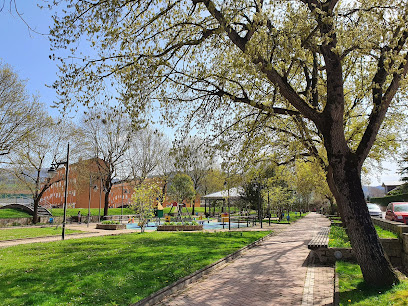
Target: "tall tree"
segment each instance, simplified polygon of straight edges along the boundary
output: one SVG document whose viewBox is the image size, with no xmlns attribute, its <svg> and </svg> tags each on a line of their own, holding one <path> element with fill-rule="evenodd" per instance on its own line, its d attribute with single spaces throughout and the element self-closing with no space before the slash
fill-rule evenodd
<svg viewBox="0 0 408 306">
<path fill-rule="evenodd" d="M 208 170 L 202 182 L 203 194 L 205 195 L 223 190 L 225 181 L 226 181 L 226 174 L 219 169 L 217 168 L 213 168 Z"/>
<path fill-rule="evenodd" d="M 28 137 L 35 134 L 35 130 L 39 128 L 37 124 L 37 117 L 42 115 L 40 113 L 44 107 L 44 106 L 37 102 L 37 98 L 30 96 L 25 87 L 25 82 L 15 73 L 11 67 L 0 62 L 0 156 L 4 156 L 10 153 L 13 148 L 14 148 Z"/>
<path fill-rule="evenodd" d="M 175 157 L 176 163 L 176 169 L 189 175 L 192 180 L 194 185 L 194 189 L 198 195 L 204 194 L 204 180 L 213 163 L 213 159 L 211 155 L 205 150 L 203 141 L 196 137 L 190 137 L 192 138 L 187 138 L 184 142 L 173 149 L 173 153 Z M 195 212 L 195 207 L 193 204 L 192 211 L 193 216 Z"/>
<path fill-rule="evenodd" d="M 312 161 L 297 160 L 295 166 L 294 173 L 292 177 L 291 183 L 291 187 L 296 191 L 297 198 L 301 201 L 303 208 L 308 208 L 312 197 L 316 198 L 320 198 L 327 199 L 330 203 L 332 211 L 333 209 L 333 197 L 325 179 L 325 174 L 318 164 Z"/>
<path fill-rule="evenodd" d="M 402 158 L 399 162 L 399 166 L 400 166 L 399 170 L 401 175 L 403 175 L 402 180 L 408 183 L 408 152 L 405 152 Z"/>
<path fill-rule="evenodd" d="M 168 189 L 168 193 L 170 197 L 177 201 L 179 203 L 181 203 L 186 200 L 187 201 L 192 202 L 194 205 L 194 198 L 196 193 L 194 189 L 194 185 L 192 179 L 186 174 L 181 173 L 177 173 L 174 177 L 172 177 L 170 181 L 170 185 Z"/>
<path fill-rule="evenodd" d="M 123 165 L 128 171 L 128 178 L 136 183 L 141 183 L 150 175 L 155 174 L 159 174 L 159 169 L 160 165 L 168 157 L 170 148 L 169 149 L 170 144 L 164 134 L 148 126 L 135 132 L 130 140 L 129 149 L 125 152 Z"/>
<path fill-rule="evenodd" d="M 129 147 L 133 133 L 133 126 L 131 121 L 127 114 L 117 110 L 93 110 L 83 118 L 82 127 L 84 135 L 84 139 L 87 144 L 87 153 L 89 158 L 95 158 L 102 178 L 105 198 L 104 205 L 104 216 L 108 216 L 109 202 L 109 196 L 113 183 L 114 178 L 119 174 L 118 171 L 125 160 L 125 155 Z"/>
<path fill-rule="evenodd" d="M 52 179 L 48 178 L 46 171 L 50 166 L 52 161 L 58 161 L 64 159 L 65 153 L 65 144 L 74 137 L 77 132 L 76 128 L 70 123 L 63 121 L 56 121 L 45 114 L 36 118 L 37 125 L 38 129 L 29 138 L 25 138 L 14 150 L 13 154 L 9 154 L 10 170 L 20 182 L 23 187 L 31 192 L 34 206 L 33 223 L 38 223 L 38 211 L 39 203 L 45 191 L 54 184 L 66 178 L 59 176 Z"/>
<path fill-rule="evenodd" d="M 70 0 L 65 15 L 55 17 L 55 25 L 51 32 L 51 39 L 54 49 L 71 47 L 77 61 L 62 59 L 61 78 L 55 85 L 62 97 L 60 104 L 66 107 L 78 100 L 88 103 L 100 94 L 105 84 L 117 84 L 122 100 L 133 109 L 144 110 L 149 97 L 159 100 L 167 111 L 169 122 L 185 114 L 184 128 L 201 127 L 207 132 L 214 128 L 214 137 L 243 124 L 265 124 L 273 134 L 285 134 L 287 138 L 298 140 L 303 146 L 304 152 L 317 158 L 327 174 L 327 181 L 349 230 L 350 239 L 366 283 L 377 286 L 393 285 L 398 279 L 385 255 L 367 210 L 361 183 L 361 170 L 372 149 L 385 144 L 376 138 L 387 139 L 387 131 L 401 117 L 386 118 L 389 110 L 398 116 L 397 106 L 405 103 L 404 93 L 408 68 L 408 51 L 407 1 L 391 0 L 385 4 L 378 0 L 357 1 L 319 0 L 271 1 L 248 0 L 223 2 L 208 0 L 131 1 L 127 0 L 86 2 Z M 97 52 L 83 56 L 75 51 L 84 35 Z M 247 140 L 260 141 L 259 134 L 248 134 Z"/>
</svg>

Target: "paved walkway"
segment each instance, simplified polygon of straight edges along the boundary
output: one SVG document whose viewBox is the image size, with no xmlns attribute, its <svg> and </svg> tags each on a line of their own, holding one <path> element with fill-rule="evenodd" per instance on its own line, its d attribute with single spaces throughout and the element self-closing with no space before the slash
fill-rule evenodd
<svg viewBox="0 0 408 306">
<path fill-rule="evenodd" d="M 315 213 L 310 213 L 309 215 L 284 229 L 278 234 L 267 239 L 257 247 L 249 250 L 241 257 L 219 269 L 215 270 L 206 277 L 167 298 L 157 305 L 198 305 L 202 306 L 209 305 L 213 306 L 272 305 L 333 305 L 333 295 L 334 273 L 333 267 L 318 266 L 310 260 L 307 244 L 319 229 L 330 224 L 329 220 Z"/>
</svg>

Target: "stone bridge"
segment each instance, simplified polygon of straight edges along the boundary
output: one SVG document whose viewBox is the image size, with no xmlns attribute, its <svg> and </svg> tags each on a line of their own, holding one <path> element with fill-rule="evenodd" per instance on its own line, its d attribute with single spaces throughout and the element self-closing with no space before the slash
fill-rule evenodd
<svg viewBox="0 0 408 306">
<path fill-rule="evenodd" d="M 10 204 L 2 205 L 0 208 L 1 209 L 9 208 L 14 209 L 19 209 L 24 211 L 32 215 L 34 214 L 34 204 L 30 203 L 28 204 Z M 41 206 L 38 206 L 38 216 L 52 216 L 51 212 L 47 209 Z"/>
</svg>

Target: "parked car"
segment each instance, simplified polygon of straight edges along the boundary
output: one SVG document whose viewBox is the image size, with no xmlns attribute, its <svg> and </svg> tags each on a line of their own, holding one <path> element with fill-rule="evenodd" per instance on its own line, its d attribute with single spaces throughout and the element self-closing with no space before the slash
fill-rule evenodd
<svg viewBox="0 0 408 306">
<path fill-rule="evenodd" d="M 385 218 L 388 220 L 402 222 L 406 224 L 408 223 L 408 202 L 391 202 L 387 207 L 386 214 Z"/>
<path fill-rule="evenodd" d="M 379 206 L 375 204 L 371 203 L 367 203 L 367 205 L 370 215 L 373 216 L 382 218 L 382 212 Z"/>
</svg>

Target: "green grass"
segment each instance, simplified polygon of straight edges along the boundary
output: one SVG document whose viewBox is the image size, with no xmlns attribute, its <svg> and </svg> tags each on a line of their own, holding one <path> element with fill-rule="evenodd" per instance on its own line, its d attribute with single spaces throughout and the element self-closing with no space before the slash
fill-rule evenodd
<svg viewBox="0 0 408 306">
<path fill-rule="evenodd" d="M 57 227 L 46 227 L 42 228 L 38 227 L 27 227 L 25 228 L 20 228 L 0 229 L 0 241 L 28 238 L 61 235 L 62 233 L 62 227 L 55 228 Z M 65 234 L 77 233 L 82 233 L 78 230 L 74 230 L 66 229 Z"/>
<path fill-rule="evenodd" d="M 380 238 L 387 239 L 398 239 L 398 235 L 396 233 L 386 230 L 385 230 L 378 226 L 375 226 L 377 232 Z"/>
<path fill-rule="evenodd" d="M 13 218 L 28 218 L 32 217 L 31 215 L 23 211 L 16 209 L 4 208 L 6 209 L 0 209 L 0 219 Z"/>
<path fill-rule="evenodd" d="M 389 289 L 374 289 L 369 287 L 365 284 L 362 276 L 360 267 L 356 264 L 339 261 L 336 264 L 336 271 L 339 276 L 339 293 L 340 301 L 339 305 L 363 305 L 367 306 L 378 305 L 408 305 L 408 281 L 406 278 L 401 281 L 401 283 Z"/>
<path fill-rule="evenodd" d="M 348 237 L 344 228 L 340 226 L 331 226 L 330 230 L 329 239 L 329 247 L 340 248 L 351 248 L 351 245 Z M 383 229 L 378 226 L 375 226 L 377 233 L 379 237 L 380 238 L 387 239 L 385 238 L 397 239 L 398 237 L 396 234 L 390 231 L 386 230 Z"/>
<path fill-rule="evenodd" d="M 351 245 L 347 234 L 344 228 L 340 226 L 331 226 L 329 236 L 329 242 L 328 246 L 330 247 L 337 248 L 351 248 Z"/>
<path fill-rule="evenodd" d="M 2 305 L 110 305 L 128 305 L 146 297 L 154 292 L 203 267 L 218 260 L 269 233 L 267 232 L 215 232 L 180 233 L 150 232 L 145 234 L 136 233 L 114 236 L 86 238 L 39 244 L 23 245 L 0 249 L 0 300 Z"/>
<path fill-rule="evenodd" d="M 78 211 L 81 211 L 81 215 L 83 216 L 87 216 L 88 214 L 88 209 L 86 208 L 67 208 L 67 216 L 76 216 L 78 215 Z M 122 210 L 120 209 L 122 208 L 110 208 L 108 211 L 108 215 L 121 215 Z M 63 209 L 61 208 L 54 208 L 50 210 L 53 216 L 63 216 Z M 126 215 L 132 215 L 136 213 L 131 209 L 129 208 L 123 208 L 123 214 Z M 91 208 L 90 211 L 92 216 L 98 216 L 99 212 L 99 208 Z M 101 210 L 101 216 L 103 216 L 103 207 Z"/>
</svg>

